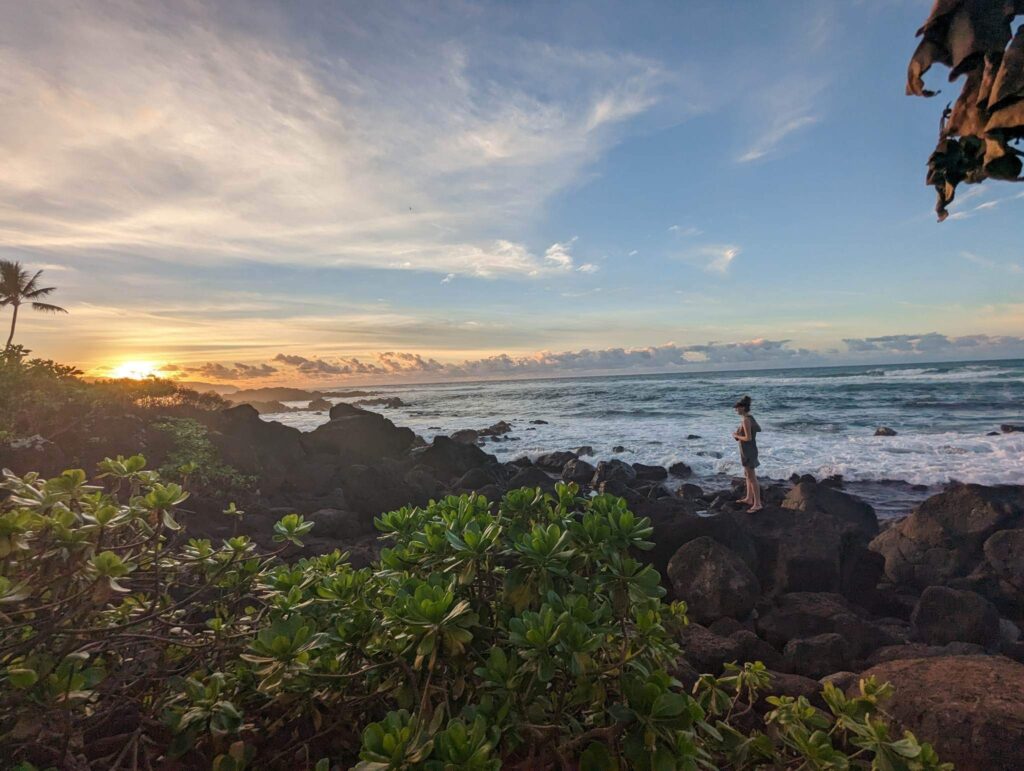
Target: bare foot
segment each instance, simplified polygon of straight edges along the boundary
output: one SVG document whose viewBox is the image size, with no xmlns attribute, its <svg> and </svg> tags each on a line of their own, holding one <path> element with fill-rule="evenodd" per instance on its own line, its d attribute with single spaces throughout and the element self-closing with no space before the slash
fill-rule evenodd
<svg viewBox="0 0 1024 771">
<path fill-rule="evenodd" d="M 752 514 L 761 511 L 764 507 L 759 505 L 757 506 L 750 506 L 752 507 L 747 510 L 747 513 L 751 513 Z"/>
<path fill-rule="evenodd" d="M 739 504 L 749 505 L 753 505 L 754 502 L 748 498 L 737 499 L 736 503 Z"/>
</svg>

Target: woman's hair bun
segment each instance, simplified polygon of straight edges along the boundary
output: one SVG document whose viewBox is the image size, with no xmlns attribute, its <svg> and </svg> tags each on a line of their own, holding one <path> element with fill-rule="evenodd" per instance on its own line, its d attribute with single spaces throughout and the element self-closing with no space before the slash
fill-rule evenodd
<svg viewBox="0 0 1024 771">
<path fill-rule="evenodd" d="M 736 402 L 735 407 L 749 410 L 752 402 L 750 395 L 744 395 L 740 400 Z"/>
</svg>

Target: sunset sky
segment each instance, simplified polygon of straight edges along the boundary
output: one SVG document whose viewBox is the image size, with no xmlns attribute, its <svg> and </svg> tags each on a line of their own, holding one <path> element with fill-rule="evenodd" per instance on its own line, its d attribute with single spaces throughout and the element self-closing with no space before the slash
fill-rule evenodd
<svg viewBox="0 0 1024 771">
<path fill-rule="evenodd" d="M 40 354 L 103 375 L 140 367 L 191 380 L 259 385 L 375 381 L 1024 356 L 1024 254 L 1019 250 L 1024 190 L 997 182 L 962 190 L 949 221 L 937 225 L 924 175 L 943 106 L 959 91 L 937 70 L 929 79 L 944 92 L 932 101 L 903 96 L 904 76 L 928 0 L 738 2 L 374 3 L 321 0 L 137 2 L 13 0 L 0 5 L 0 255 L 43 270 L 67 316 L 21 315 L 17 340 Z"/>
</svg>

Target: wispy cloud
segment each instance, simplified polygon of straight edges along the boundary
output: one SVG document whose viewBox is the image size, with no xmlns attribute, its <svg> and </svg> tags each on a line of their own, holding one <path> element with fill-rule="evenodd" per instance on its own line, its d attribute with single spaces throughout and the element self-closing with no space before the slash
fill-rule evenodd
<svg viewBox="0 0 1024 771">
<path fill-rule="evenodd" d="M 686 227 L 675 224 L 669 227 L 668 231 L 680 236 L 695 236 L 700 235 L 704 232 L 698 228 L 691 226 L 686 226 Z"/>
<path fill-rule="evenodd" d="M 411 269 L 487 277 L 538 276 L 572 267 L 556 252 L 539 252 L 521 241 L 518 224 L 536 215 L 547 199 L 577 180 L 587 167 L 618 140 L 622 125 L 658 104 L 667 75 L 657 62 L 631 54 L 564 48 L 522 39 L 504 39 L 499 47 L 483 32 L 450 40 L 442 17 L 426 28 L 394 6 L 368 10 L 369 22 L 340 7 L 325 16 L 323 35 L 336 49 L 324 53 L 317 40 L 283 34 L 282 8 L 252 6 L 243 26 L 219 5 L 138 3 L 128 13 L 120 3 L 99 1 L 80 5 L 41 0 L 0 7 L 3 120 L 0 124 L 0 245 L 59 255 L 101 250 L 132 252 L 181 264 L 255 260 L 271 263 Z M 349 49 L 361 48 L 367 23 L 384 25 L 406 44 L 349 60 Z"/>
<path fill-rule="evenodd" d="M 964 251 L 960 253 L 962 258 L 974 264 L 990 269 L 1007 272 L 1013 274 L 1020 274 L 1024 273 L 1024 268 L 1020 263 L 999 261 L 968 251 Z"/>
</svg>

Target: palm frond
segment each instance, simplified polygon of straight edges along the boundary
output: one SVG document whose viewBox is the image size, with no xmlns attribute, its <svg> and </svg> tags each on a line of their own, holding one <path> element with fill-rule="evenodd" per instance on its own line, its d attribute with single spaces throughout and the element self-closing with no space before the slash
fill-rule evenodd
<svg viewBox="0 0 1024 771">
<path fill-rule="evenodd" d="M 29 291 L 25 291 L 22 293 L 22 297 L 29 300 L 40 297 L 44 297 L 56 290 L 56 287 L 42 287 Z"/>
<path fill-rule="evenodd" d="M 31 305 L 34 310 L 52 313 L 68 313 L 68 311 L 60 306 L 44 303 L 33 302 Z"/>
<path fill-rule="evenodd" d="M 37 283 L 43 272 L 42 270 L 38 270 L 32 278 L 24 282 L 21 288 L 21 294 L 25 297 L 29 297 L 37 288 Z M 27 270 L 23 275 L 23 277 L 27 277 Z"/>
</svg>

